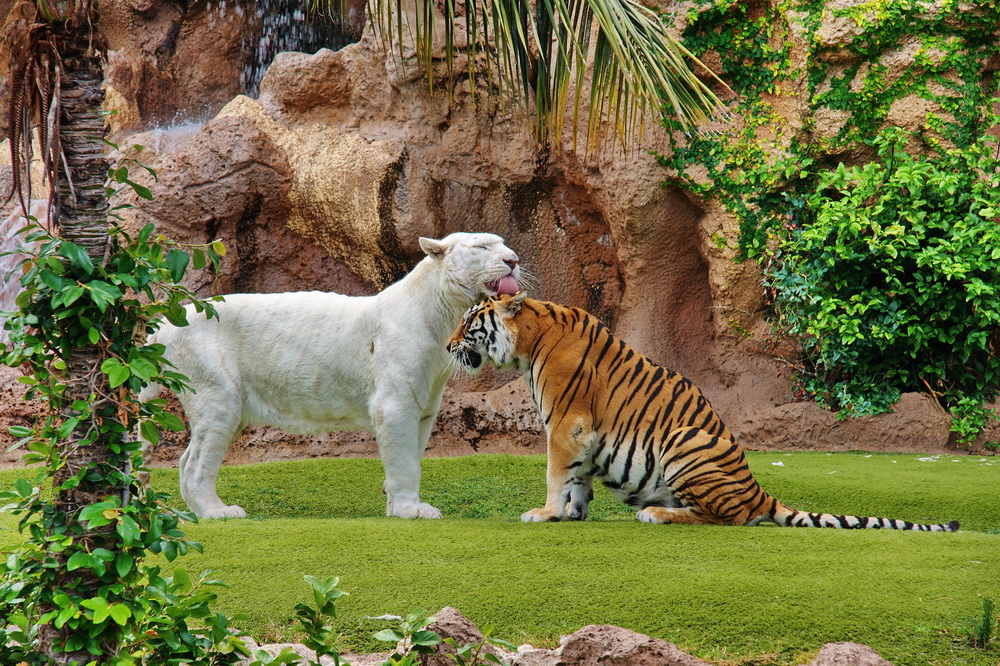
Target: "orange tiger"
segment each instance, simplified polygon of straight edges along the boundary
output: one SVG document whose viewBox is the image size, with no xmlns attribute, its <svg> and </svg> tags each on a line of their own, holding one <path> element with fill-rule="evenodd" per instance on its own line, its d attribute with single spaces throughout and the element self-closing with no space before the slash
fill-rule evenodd
<svg viewBox="0 0 1000 666">
<path fill-rule="evenodd" d="M 752 525 L 768 519 L 782 526 L 957 531 L 960 523 L 918 524 L 900 520 L 803 512 L 790 508 L 765 492 L 753 478 L 741 447 L 697 387 L 681 375 L 653 363 L 611 333 L 607 326 L 583 310 L 526 298 L 524 291 L 514 296 L 493 296 L 467 311 L 448 343 L 448 350 L 459 364 L 474 374 L 490 362 L 501 369 L 520 368 L 547 431 L 547 496 L 545 506 L 525 512 L 520 519 L 529 522 L 585 519 L 593 496 L 592 483 L 596 476 L 622 501 L 639 509 L 637 518 L 642 522 Z"/>
</svg>

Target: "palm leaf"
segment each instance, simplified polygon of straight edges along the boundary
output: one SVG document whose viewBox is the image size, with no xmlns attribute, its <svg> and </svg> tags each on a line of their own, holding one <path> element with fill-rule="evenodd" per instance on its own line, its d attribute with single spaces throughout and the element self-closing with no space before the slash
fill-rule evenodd
<svg viewBox="0 0 1000 666">
<path fill-rule="evenodd" d="M 501 100 L 512 99 L 521 110 L 534 110 L 536 137 L 542 143 L 559 142 L 571 97 L 574 138 L 581 119 L 582 100 L 589 99 L 587 142 L 592 147 L 606 139 L 609 126 L 623 143 L 630 146 L 648 113 L 675 119 L 685 131 L 696 127 L 724 108 L 710 87 L 691 71 L 694 64 L 707 70 L 670 32 L 660 15 L 635 0 L 537 0 L 533 13 L 528 0 L 444 0 L 446 28 L 443 35 L 434 35 L 434 0 L 367 0 L 376 33 L 402 58 L 406 45 L 415 51 L 416 61 L 425 69 L 433 90 L 432 50 L 438 38 L 445 49 L 448 75 L 454 76 L 455 21 L 462 20 L 469 38 L 465 49 L 468 71 L 481 71 L 489 92 Z M 336 12 L 337 0 L 308 0 Z"/>
</svg>

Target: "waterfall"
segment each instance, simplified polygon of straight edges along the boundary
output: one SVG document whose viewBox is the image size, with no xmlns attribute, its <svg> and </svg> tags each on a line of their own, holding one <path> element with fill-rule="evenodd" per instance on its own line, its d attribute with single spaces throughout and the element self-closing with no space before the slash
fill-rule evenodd
<svg viewBox="0 0 1000 666">
<path fill-rule="evenodd" d="M 357 40 L 348 36 L 337 22 L 325 14 L 308 11 L 306 3 L 301 0 L 260 0 L 258 11 L 261 21 L 261 32 L 255 43 L 245 44 L 244 52 L 249 52 L 249 62 L 245 64 L 241 73 L 241 83 L 247 95 L 257 98 L 260 84 L 266 70 L 277 53 L 284 51 L 295 51 L 313 53 L 322 48 L 337 50 Z M 220 0 L 220 11 L 225 11 L 226 0 Z"/>
</svg>

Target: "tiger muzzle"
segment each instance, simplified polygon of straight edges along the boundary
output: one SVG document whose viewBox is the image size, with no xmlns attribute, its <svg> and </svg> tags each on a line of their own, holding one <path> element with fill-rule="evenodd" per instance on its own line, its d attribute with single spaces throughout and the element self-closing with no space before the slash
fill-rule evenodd
<svg viewBox="0 0 1000 666">
<path fill-rule="evenodd" d="M 482 355 L 473 349 L 459 344 L 459 345 L 449 345 L 449 351 L 458 362 L 468 370 L 477 370 L 482 364 Z"/>
</svg>

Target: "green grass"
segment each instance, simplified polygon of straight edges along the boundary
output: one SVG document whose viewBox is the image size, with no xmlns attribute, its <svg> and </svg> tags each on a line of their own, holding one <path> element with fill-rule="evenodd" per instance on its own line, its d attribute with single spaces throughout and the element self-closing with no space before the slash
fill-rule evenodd
<svg viewBox="0 0 1000 666">
<path fill-rule="evenodd" d="M 674 642 L 701 657 L 714 660 L 764 658 L 753 662 L 789 664 L 807 661 L 826 642 L 848 640 L 870 645 L 895 664 L 998 664 L 1000 648 L 974 649 L 963 644 L 960 626 L 981 609 L 980 595 L 1000 597 L 1000 459 L 965 456 L 927 459 L 912 455 L 796 453 L 750 453 L 751 465 L 764 488 L 794 508 L 938 522 L 962 520 L 963 531 L 957 534 L 695 526 L 638 524 L 631 512 L 599 487 L 588 522 L 557 524 L 520 524 L 518 514 L 544 501 L 544 457 L 488 456 L 424 460 L 423 495 L 447 515 L 443 521 L 407 521 L 385 518 L 381 468 L 377 460 L 314 460 L 223 468 L 219 486 L 223 499 L 242 504 L 253 518 L 189 525 L 188 534 L 206 549 L 179 561 L 192 572 L 211 569 L 231 586 L 220 593 L 220 610 L 247 616 L 241 624 L 259 638 L 272 639 L 292 635 L 294 603 L 310 600 L 302 575 L 338 576 L 349 595 L 338 603 L 338 625 L 347 647 L 362 651 L 384 649 L 370 635 L 386 625 L 369 617 L 451 605 L 507 641 L 549 645 L 586 624 L 611 623 Z M 176 493 L 176 471 L 155 470 L 153 485 Z M 18 541 L 12 517 L 0 517 L 0 545 Z M 12 483 L 17 472 L 0 472 L 0 487 Z"/>
</svg>

